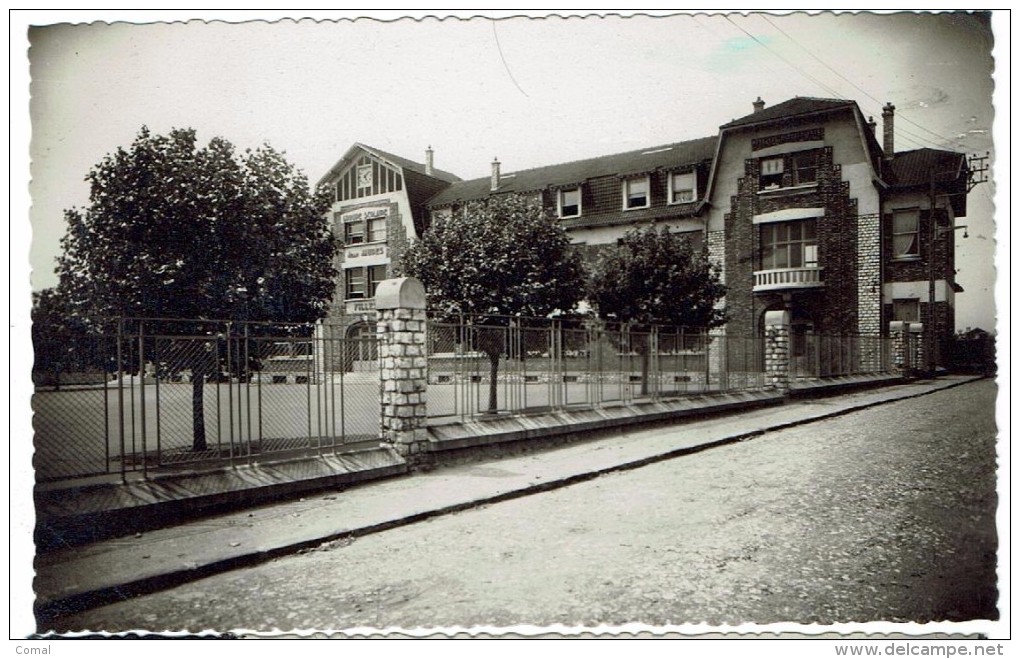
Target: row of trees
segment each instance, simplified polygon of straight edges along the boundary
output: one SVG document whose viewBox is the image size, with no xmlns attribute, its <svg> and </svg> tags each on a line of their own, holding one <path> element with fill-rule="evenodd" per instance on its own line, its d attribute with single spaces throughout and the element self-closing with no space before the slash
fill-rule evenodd
<svg viewBox="0 0 1020 659">
<path fill-rule="evenodd" d="M 302 324 L 323 318 L 332 299 L 338 274 L 333 263 L 339 244 L 323 219 L 330 203 L 324 191 L 312 191 L 305 176 L 270 146 L 238 153 L 230 143 L 218 137 L 201 147 L 192 129 L 157 136 L 144 127 L 131 145 L 107 156 L 89 171 L 90 196 L 88 208 L 65 211 L 68 229 L 58 263 L 59 286 L 36 295 L 33 314 L 37 359 L 43 363 L 64 347 L 60 335 L 98 329 L 98 319 L 122 316 L 193 319 L 190 323 L 174 322 L 175 332 L 197 335 L 210 334 L 213 324 L 202 319 L 254 320 Z M 559 223 L 534 202 L 519 196 L 503 196 L 471 204 L 451 217 L 437 222 L 406 252 L 400 265 L 403 273 L 423 280 L 433 314 L 482 316 L 497 324 L 499 317 L 573 314 L 585 299 L 596 316 L 613 321 L 711 327 L 723 322 L 715 304 L 724 292 L 716 272 L 700 252 L 679 235 L 651 228 L 629 232 L 615 248 L 607 248 L 586 268 Z M 175 365 L 193 370 L 196 447 L 204 446 L 202 407 L 203 378 L 219 366 L 193 356 L 192 363 Z M 494 369 L 501 346 L 489 345 Z"/>
</svg>

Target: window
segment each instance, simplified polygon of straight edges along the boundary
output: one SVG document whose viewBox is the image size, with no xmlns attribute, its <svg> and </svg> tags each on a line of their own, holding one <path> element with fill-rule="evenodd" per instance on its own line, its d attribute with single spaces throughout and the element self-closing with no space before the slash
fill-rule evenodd
<svg viewBox="0 0 1020 659">
<path fill-rule="evenodd" d="M 383 264 L 365 267 L 357 267 L 345 269 L 345 299 L 361 299 L 374 297 L 378 284 L 386 278 L 387 265 Z"/>
<path fill-rule="evenodd" d="M 559 217 L 575 217 L 581 215 L 581 192 L 579 187 L 577 188 L 560 190 L 558 195 L 559 213 Z"/>
<path fill-rule="evenodd" d="M 916 322 L 920 321 L 919 299 L 893 299 L 893 321 Z"/>
<path fill-rule="evenodd" d="M 644 208 L 649 206 L 649 180 L 646 178 L 632 179 L 624 181 L 624 209 Z"/>
<path fill-rule="evenodd" d="M 818 151 L 804 151 L 785 156 L 764 158 L 760 161 L 759 190 L 774 190 L 787 187 L 812 185 L 817 182 L 818 162 Z M 788 179 L 783 177 L 788 173 Z"/>
<path fill-rule="evenodd" d="M 345 299 L 363 299 L 365 296 L 365 277 L 364 268 L 355 268 L 345 269 Z"/>
<path fill-rule="evenodd" d="M 365 242 L 365 223 L 361 220 L 349 221 L 344 224 L 344 243 L 347 245 L 357 244 Z"/>
<path fill-rule="evenodd" d="M 893 258 L 901 258 L 917 257 L 920 255 L 918 234 L 919 230 L 919 211 L 915 209 L 895 211 L 893 215 L 893 226 L 892 230 L 893 240 Z"/>
<path fill-rule="evenodd" d="M 375 297 L 376 290 L 380 282 L 386 279 L 386 274 L 387 266 L 385 265 L 368 266 L 366 269 L 368 289 L 371 297 Z"/>
<path fill-rule="evenodd" d="M 696 172 L 690 172 L 688 173 L 673 173 L 670 177 L 670 203 L 687 203 L 695 201 L 696 195 L 697 183 Z"/>
<path fill-rule="evenodd" d="M 805 185 L 817 182 L 817 154 L 814 152 L 804 152 L 793 155 L 793 185 Z"/>
<path fill-rule="evenodd" d="M 367 221 L 367 238 L 366 242 L 377 242 L 386 240 L 386 218 L 372 218 Z"/>
<path fill-rule="evenodd" d="M 782 186 L 782 182 L 784 170 L 784 163 L 783 158 L 775 158 L 763 159 L 760 164 L 760 190 L 773 189 L 777 189 Z"/>
<path fill-rule="evenodd" d="M 818 252 L 815 225 L 815 219 L 790 222 L 780 222 L 761 225 L 761 270 L 769 270 L 791 268 L 811 268 L 818 267 Z"/>
</svg>

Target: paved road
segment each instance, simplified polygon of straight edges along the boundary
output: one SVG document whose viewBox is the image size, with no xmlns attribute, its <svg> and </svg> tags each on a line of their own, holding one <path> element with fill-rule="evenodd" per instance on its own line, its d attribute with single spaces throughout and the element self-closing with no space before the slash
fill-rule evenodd
<svg viewBox="0 0 1020 659">
<path fill-rule="evenodd" d="M 995 384 L 988 380 L 762 436 L 746 442 L 606 476 L 560 490 L 509 501 L 384 532 L 79 614 L 57 627 L 79 629 L 329 629 L 533 624 L 728 623 L 969 620 L 995 618 Z M 495 479 L 503 475 L 499 461 L 475 466 Z"/>
</svg>

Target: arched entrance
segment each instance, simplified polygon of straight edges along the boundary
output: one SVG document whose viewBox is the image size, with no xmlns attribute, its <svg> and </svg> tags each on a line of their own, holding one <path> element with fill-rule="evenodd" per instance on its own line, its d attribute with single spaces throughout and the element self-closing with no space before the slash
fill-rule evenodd
<svg viewBox="0 0 1020 659">
<path fill-rule="evenodd" d="M 378 353 L 376 339 L 376 324 L 365 321 L 354 324 L 346 330 L 345 351 L 345 370 L 349 372 L 372 372 L 378 369 Z"/>
</svg>

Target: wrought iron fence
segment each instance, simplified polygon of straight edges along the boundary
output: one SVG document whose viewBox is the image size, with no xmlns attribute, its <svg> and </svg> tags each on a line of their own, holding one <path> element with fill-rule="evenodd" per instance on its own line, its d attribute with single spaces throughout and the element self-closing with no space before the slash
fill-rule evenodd
<svg viewBox="0 0 1020 659">
<path fill-rule="evenodd" d="M 793 334 L 791 349 L 791 376 L 802 378 L 818 378 L 881 373 L 890 372 L 892 364 L 892 344 L 890 338 L 876 335 L 809 333 Z"/>
<path fill-rule="evenodd" d="M 290 325 L 155 319 L 122 319 L 86 336 L 52 336 L 36 344 L 34 411 L 36 475 L 42 481 L 112 473 L 142 472 L 195 463 L 230 463 L 252 461 L 260 456 L 335 452 L 354 443 L 379 437 L 379 378 L 374 337 L 346 338 L 342 327 L 323 325 Z"/>
<path fill-rule="evenodd" d="M 761 389 L 765 385 L 761 340 L 676 327 L 611 324 L 577 320 L 466 316 L 430 320 L 428 332 L 428 401 L 430 417 L 468 417 L 499 413 L 524 413 L 600 406 L 606 403 L 648 401 L 691 394 Z"/>
</svg>

